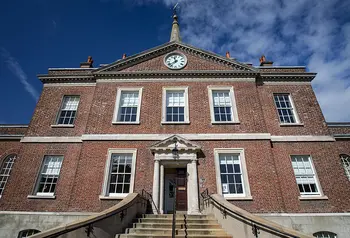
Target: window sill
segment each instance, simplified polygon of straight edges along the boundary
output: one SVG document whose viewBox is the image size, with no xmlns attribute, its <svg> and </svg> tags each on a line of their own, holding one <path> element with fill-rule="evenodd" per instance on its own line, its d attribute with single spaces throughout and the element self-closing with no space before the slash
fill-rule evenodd
<svg viewBox="0 0 350 238">
<path fill-rule="evenodd" d="M 287 123 L 289 124 L 285 123 L 284 124 L 280 124 L 280 127 L 302 127 L 305 125 L 302 123 Z"/>
<path fill-rule="evenodd" d="M 117 124 L 124 125 L 137 125 L 141 123 L 138 121 L 134 122 L 112 122 L 113 125 L 119 125 Z"/>
<path fill-rule="evenodd" d="M 240 124 L 240 122 L 238 121 L 226 121 L 228 122 L 222 121 L 212 121 L 211 124 L 220 124 L 218 125 L 223 124 L 228 124 L 231 125 L 229 124 L 233 125 Z"/>
<path fill-rule="evenodd" d="M 242 197 L 234 196 L 225 196 L 223 197 L 227 200 L 253 200 L 252 196 L 246 196 Z"/>
<path fill-rule="evenodd" d="M 167 124 L 171 125 L 172 124 L 176 124 L 183 125 L 190 124 L 190 122 L 189 121 L 181 122 L 174 122 L 162 121 L 161 124 Z"/>
<path fill-rule="evenodd" d="M 57 197 L 54 195 L 28 195 L 27 198 L 30 199 L 54 199 Z"/>
<path fill-rule="evenodd" d="M 125 198 L 128 194 L 123 195 L 122 193 L 121 195 L 113 196 L 108 196 L 100 195 L 99 198 L 101 200 L 121 200 Z"/>
<path fill-rule="evenodd" d="M 326 196 L 322 196 L 316 195 L 314 196 L 299 196 L 299 200 L 328 200 L 328 197 Z"/>
<path fill-rule="evenodd" d="M 66 125 L 62 124 L 59 124 L 55 125 L 51 125 L 52 128 L 74 128 L 74 125 L 68 124 Z"/>
</svg>

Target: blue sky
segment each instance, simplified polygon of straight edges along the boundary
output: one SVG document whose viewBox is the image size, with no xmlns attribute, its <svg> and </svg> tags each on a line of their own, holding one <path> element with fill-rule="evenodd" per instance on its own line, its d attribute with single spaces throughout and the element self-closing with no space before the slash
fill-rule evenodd
<svg viewBox="0 0 350 238">
<path fill-rule="evenodd" d="M 49 67 L 79 67 L 80 62 L 86 61 L 88 54 L 93 56 L 95 66 L 117 60 L 124 53 L 131 55 L 168 41 L 171 28 L 171 8 L 177 0 L 68 0 L 55 1 L 51 0 L 7 0 L 0 2 L 0 27 L 1 31 L 0 42 L 0 123 L 29 123 L 42 87 L 41 83 L 35 76 L 40 73 L 46 73 Z M 350 121 L 350 15 L 350 1 L 325 0 L 321 1 L 311 0 L 306 1 L 302 0 L 224 0 L 220 1 L 204 0 L 180 0 L 181 9 L 179 13 L 182 37 L 184 42 L 224 55 L 228 49 L 233 57 L 242 62 L 251 62 L 257 66 L 260 55 L 264 54 L 277 65 L 306 65 L 310 71 L 318 73 L 313 85 L 327 121 Z"/>
</svg>

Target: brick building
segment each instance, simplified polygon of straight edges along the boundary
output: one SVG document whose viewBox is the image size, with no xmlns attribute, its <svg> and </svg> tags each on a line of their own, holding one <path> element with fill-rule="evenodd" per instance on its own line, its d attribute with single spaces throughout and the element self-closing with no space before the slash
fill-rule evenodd
<svg viewBox="0 0 350 238">
<path fill-rule="evenodd" d="M 199 193 L 205 190 L 223 195 L 230 202 L 252 213 L 309 234 L 328 231 L 337 234 L 339 238 L 350 237 L 350 123 L 326 123 L 311 85 L 316 73 L 308 73 L 303 66 L 275 66 L 262 55 L 259 66 L 238 62 L 227 53 L 225 57 L 182 43 L 176 16 L 175 15 L 170 42 L 129 57 L 124 56 L 113 63 L 94 68 L 92 58 L 81 64 L 81 68 L 50 68 L 47 74 L 38 76 L 44 86 L 33 116 L 29 125 L 0 125 L 0 211 L 0 232 L 2 237 L 12 234 L 24 236 L 35 230 L 41 231 L 86 215 L 99 212 L 117 203 L 129 193 L 145 190 L 153 194 L 154 202 L 164 214 L 172 211 L 174 200 L 174 178 L 185 178 L 177 189 L 177 210 L 185 210 L 189 214 L 199 214 Z"/>
</svg>

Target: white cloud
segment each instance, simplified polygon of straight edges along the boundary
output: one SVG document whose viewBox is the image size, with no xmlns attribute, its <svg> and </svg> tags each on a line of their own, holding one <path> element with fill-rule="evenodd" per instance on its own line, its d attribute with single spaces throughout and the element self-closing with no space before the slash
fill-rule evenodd
<svg viewBox="0 0 350 238">
<path fill-rule="evenodd" d="M 0 55 L 3 59 L 8 69 L 18 78 L 20 82 L 24 87 L 25 90 L 37 101 L 39 97 L 39 94 L 37 90 L 32 86 L 28 80 L 27 76 L 23 70 L 21 66 L 15 58 L 11 56 L 11 55 L 6 49 L 2 48 L 0 48 Z"/>
<path fill-rule="evenodd" d="M 315 0 L 231 0 L 182 0 L 180 4 L 180 20 L 182 37 L 184 41 L 195 46 L 223 54 L 227 51 L 231 51 L 231 56 L 243 62 L 252 62 L 257 65 L 259 57 L 264 54 L 271 60 L 280 65 L 306 65 L 310 71 L 318 73 L 313 85 L 318 99 L 327 121 L 340 121 L 345 120 L 350 121 L 350 66 L 350 26 L 349 19 L 345 20 L 350 10 L 350 1 L 330 0 L 319 1 Z M 178 0 L 133 0 L 139 4 L 164 3 L 168 7 L 174 5 Z"/>
</svg>

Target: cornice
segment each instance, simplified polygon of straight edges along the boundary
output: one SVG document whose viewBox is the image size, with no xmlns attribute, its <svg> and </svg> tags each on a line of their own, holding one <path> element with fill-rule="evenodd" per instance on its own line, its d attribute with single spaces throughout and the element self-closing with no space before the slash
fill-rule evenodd
<svg viewBox="0 0 350 238">
<path fill-rule="evenodd" d="M 303 81 L 310 82 L 315 78 L 317 74 L 315 73 L 306 73 L 308 72 L 302 73 L 266 73 L 260 72 L 259 79 L 259 81 L 264 81 L 262 82 L 269 81 L 277 82 L 292 81 Z"/>
<path fill-rule="evenodd" d="M 95 82 L 95 77 L 92 75 L 51 75 L 37 75 L 37 76 L 42 83 L 51 83 L 70 82 L 80 82 L 84 83 L 91 82 Z"/>
</svg>

